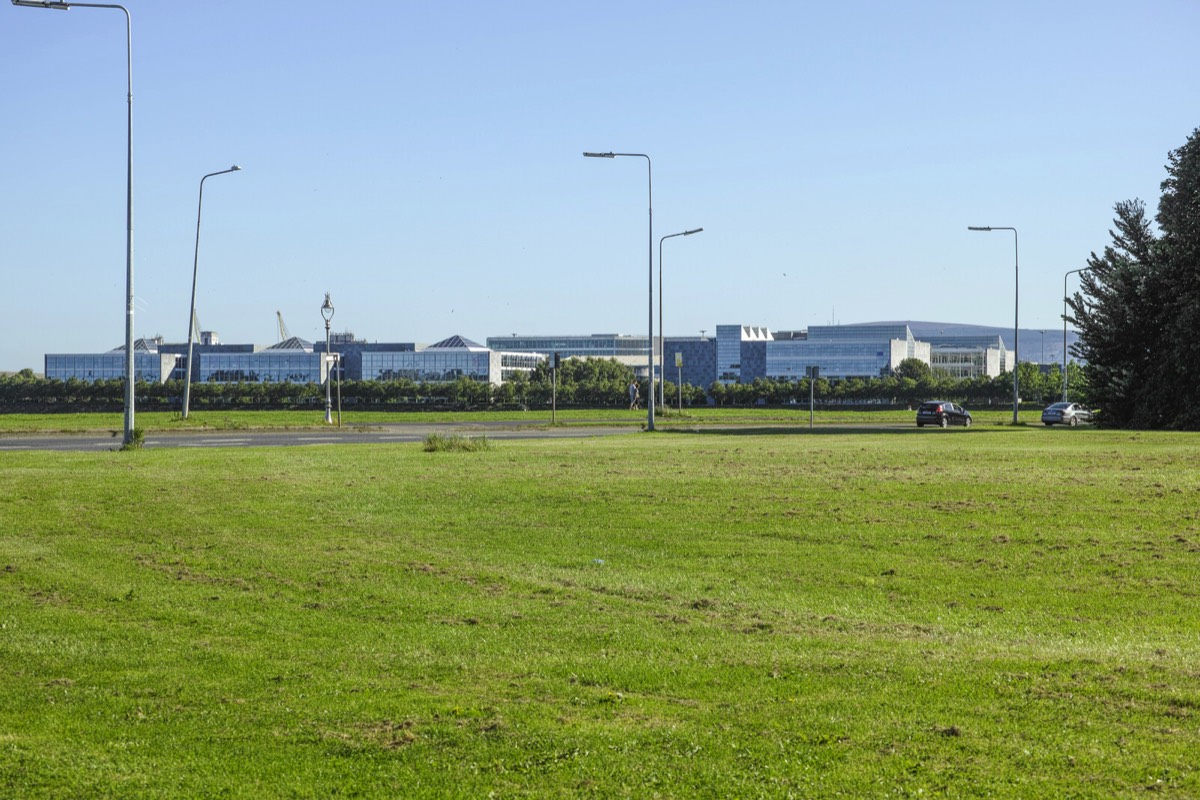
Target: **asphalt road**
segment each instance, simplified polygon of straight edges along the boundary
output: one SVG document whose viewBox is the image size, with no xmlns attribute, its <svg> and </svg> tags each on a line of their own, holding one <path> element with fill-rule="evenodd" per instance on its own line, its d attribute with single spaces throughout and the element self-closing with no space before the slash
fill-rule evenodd
<svg viewBox="0 0 1200 800">
<path fill-rule="evenodd" d="M 641 429 L 637 426 L 596 426 L 536 427 L 497 423 L 418 424 L 398 423 L 365 428 L 357 427 L 294 430 L 157 432 L 146 434 L 144 448 L 227 447 L 267 447 L 310 446 L 336 444 L 372 444 L 423 441 L 429 434 L 481 436 L 496 440 L 510 439 L 585 438 L 630 433 Z M 0 435 L 0 451 L 16 450 L 63 451 L 85 452 L 120 449 L 120 435 L 105 434 L 64 434 Z"/>
</svg>

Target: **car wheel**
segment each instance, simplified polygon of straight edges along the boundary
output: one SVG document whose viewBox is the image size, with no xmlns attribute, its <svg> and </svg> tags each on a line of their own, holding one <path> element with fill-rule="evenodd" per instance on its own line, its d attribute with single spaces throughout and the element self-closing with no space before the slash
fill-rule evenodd
<svg viewBox="0 0 1200 800">
<path fill-rule="evenodd" d="M 1071 417 L 1071 418 L 1068 423 L 1070 427 L 1075 427 L 1078 423 L 1078 419 L 1075 417 Z"/>
<path fill-rule="evenodd" d="M 970 427 L 972 423 L 972 421 L 970 417 L 968 417 L 964 419 L 964 424 L 963 422 L 964 427 Z"/>
<path fill-rule="evenodd" d="M 943 429 L 948 427 L 948 418 L 944 416 L 943 416 L 940 421 L 940 425 Z"/>
</svg>

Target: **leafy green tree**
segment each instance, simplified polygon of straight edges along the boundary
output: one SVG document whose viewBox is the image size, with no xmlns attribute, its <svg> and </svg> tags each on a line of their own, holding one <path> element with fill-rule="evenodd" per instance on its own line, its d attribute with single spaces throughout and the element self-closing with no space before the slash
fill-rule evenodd
<svg viewBox="0 0 1200 800">
<path fill-rule="evenodd" d="M 895 375 L 899 378 L 909 378 L 918 382 L 932 377 L 932 371 L 930 365 L 919 359 L 915 358 L 906 358 L 899 363 L 895 371 Z"/>
<path fill-rule="evenodd" d="M 1047 382 L 1038 364 L 1029 361 L 1018 363 L 1018 378 L 1021 398 L 1023 402 L 1043 403 L 1046 395 Z"/>
</svg>

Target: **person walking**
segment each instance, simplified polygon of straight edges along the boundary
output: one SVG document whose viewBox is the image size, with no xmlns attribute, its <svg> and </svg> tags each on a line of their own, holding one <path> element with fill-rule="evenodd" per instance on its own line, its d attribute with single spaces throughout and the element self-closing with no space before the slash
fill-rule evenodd
<svg viewBox="0 0 1200 800">
<path fill-rule="evenodd" d="M 630 383 L 628 390 L 630 402 L 630 410 L 639 410 L 640 394 L 637 382 L 635 380 Z"/>
</svg>

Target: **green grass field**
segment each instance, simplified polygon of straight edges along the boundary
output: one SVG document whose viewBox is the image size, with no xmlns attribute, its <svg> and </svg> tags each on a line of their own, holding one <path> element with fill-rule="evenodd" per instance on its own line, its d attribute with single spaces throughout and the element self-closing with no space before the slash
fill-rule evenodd
<svg viewBox="0 0 1200 800">
<path fill-rule="evenodd" d="M 420 445 L 69 453 L 5 452 L 0 465 L 0 797 L 1012 797 L 1200 797 L 1200 436 L 977 425 L 973 430 L 656 433 L 579 440 L 505 441 L 475 452 L 427 451 Z"/>
</svg>

